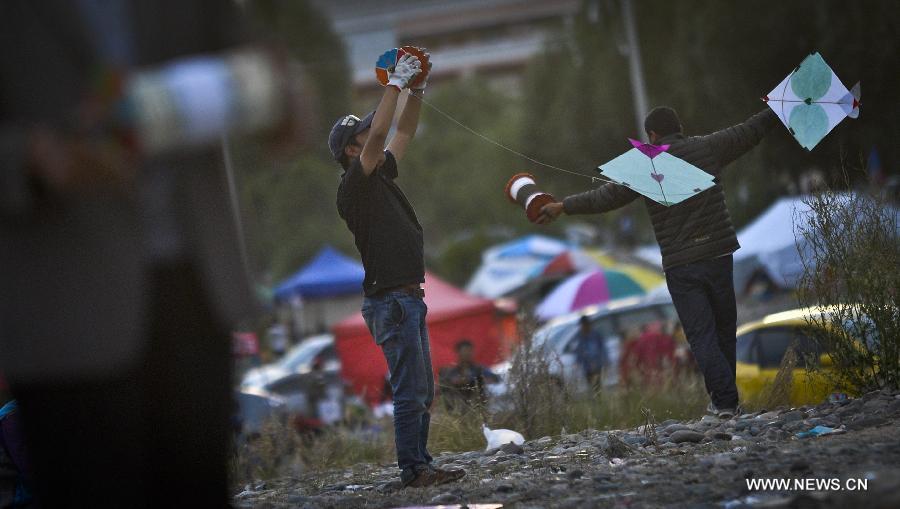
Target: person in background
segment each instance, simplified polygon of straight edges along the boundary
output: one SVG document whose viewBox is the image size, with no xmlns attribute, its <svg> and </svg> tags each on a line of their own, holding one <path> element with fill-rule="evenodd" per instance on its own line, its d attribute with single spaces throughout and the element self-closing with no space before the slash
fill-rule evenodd
<svg viewBox="0 0 900 509">
<path fill-rule="evenodd" d="M 275 359 L 281 358 L 287 350 L 288 346 L 288 329 L 283 324 L 274 319 L 272 324 L 268 329 L 266 335 L 267 342 L 270 350 Z"/>
<path fill-rule="evenodd" d="M 462 408 L 485 408 L 487 403 L 486 384 L 499 382 L 499 377 L 487 368 L 478 364 L 474 360 L 474 345 L 469 339 L 462 339 L 454 345 L 458 360 L 454 366 L 442 368 L 440 375 L 440 384 L 445 404 L 449 409 Z"/>
<path fill-rule="evenodd" d="M 597 331 L 592 328 L 590 320 L 587 316 L 582 316 L 579 320 L 579 328 L 576 338 L 576 345 L 575 352 L 589 386 L 595 391 L 600 389 L 603 384 L 603 372 L 608 363 L 608 354 L 604 337 Z"/>
<path fill-rule="evenodd" d="M 676 364 L 675 368 L 676 374 L 683 375 L 697 372 L 698 369 L 692 353 L 683 328 L 677 319 L 670 322 L 669 333 L 675 343 L 675 360 Z"/>
<path fill-rule="evenodd" d="M 651 144 L 669 146 L 668 152 L 715 177 L 715 186 L 675 205 L 665 206 L 643 197 L 661 251 L 666 280 L 676 310 L 703 376 L 710 399 L 708 413 L 727 419 L 740 412 L 736 376 L 736 337 L 737 313 L 733 275 L 733 253 L 740 247 L 725 199 L 725 192 L 721 180 L 726 167 L 758 144 L 778 122 L 776 114 L 768 107 L 742 123 L 704 136 L 686 136 L 680 119 L 674 109 L 663 106 L 653 109 L 645 118 L 644 129 Z M 563 214 L 599 214 L 621 208 L 638 199 L 641 195 L 625 186 L 607 182 L 597 188 L 542 206 L 540 224 L 550 223 Z"/>
<path fill-rule="evenodd" d="M 662 324 L 658 322 L 652 322 L 645 325 L 642 332 L 638 337 L 627 342 L 620 360 L 620 372 L 625 383 L 659 384 L 664 382 L 671 375 L 676 363 L 675 352 L 675 343 L 671 336 L 664 333 Z"/>
</svg>

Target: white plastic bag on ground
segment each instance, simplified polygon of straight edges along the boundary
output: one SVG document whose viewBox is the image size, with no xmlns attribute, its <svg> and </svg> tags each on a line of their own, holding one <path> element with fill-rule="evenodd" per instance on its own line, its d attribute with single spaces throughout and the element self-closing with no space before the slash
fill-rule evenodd
<svg viewBox="0 0 900 509">
<path fill-rule="evenodd" d="M 487 442 L 486 450 L 496 449 L 506 444 L 511 443 L 518 445 L 522 445 L 525 440 L 522 434 L 515 431 L 506 429 L 500 429 L 492 430 L 485 424 L 483 424 L 483 432 Z"/>
</svg>

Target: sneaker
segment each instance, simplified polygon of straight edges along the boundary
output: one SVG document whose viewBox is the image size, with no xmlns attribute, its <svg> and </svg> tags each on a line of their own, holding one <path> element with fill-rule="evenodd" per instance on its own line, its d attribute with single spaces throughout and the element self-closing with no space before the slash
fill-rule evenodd
<svg viewBox="0 0 900 509">
<path fill-rule="evenodd" d="M 737 415 L 737 410 L 735 407 L 734 409 L 730 408 L 720 409 L 718 412 L 718 417 L 722 420 L 729 420 Z"/>
<path fill-rule="evenodd" d="M 461 469 L 441 469 L 428 465 L 427 467 L 418 469 L 415 476 L 410 481 L 405 484 L 405 487 L 423 487 L 440 485 L 456 481 L 467 475 L 465 471 Z"/>
<path fill-rule="evenodd" d="M 715 406 L 711 401 L 707 408 L 707 413 L 718 417 L 723 420 L 728 420 L 740 415 L 741 411 L 739 404 L 733 408 L 726 408 L 720 409 Z"/>
</svg>

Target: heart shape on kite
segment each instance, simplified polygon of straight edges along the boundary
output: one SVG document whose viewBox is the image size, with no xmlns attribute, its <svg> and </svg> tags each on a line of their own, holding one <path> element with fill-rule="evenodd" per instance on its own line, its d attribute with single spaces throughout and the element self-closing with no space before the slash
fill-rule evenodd
<svg viewBox="0 0 900 509">
<path fill-rule="evenodd" d="M 661 183 L 664 179 L 664 175 L 662 174 L 656 173 L 652 173 L 651 176 L 653 179 L 659 183 Z"/>
</svg>

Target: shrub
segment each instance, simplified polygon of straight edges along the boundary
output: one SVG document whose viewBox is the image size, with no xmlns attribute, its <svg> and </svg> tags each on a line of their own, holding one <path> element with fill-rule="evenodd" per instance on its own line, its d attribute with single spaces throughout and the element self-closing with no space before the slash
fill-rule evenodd
<svg viewBox="0 0 900 509">
<path fill-rule="evenodd" d="M 883 388 L 897 389 L 900 385 L 900 316 L 896 300 L 900 281 L 900 245 L 897 210 L 878 194 L 860 191 L 848 193 L 825 190 L 810 196 L 805 202 L 811 210 L 794 223 L 804 270 L 799 282 L 798 295 L 801 305 L 815 309 L 807 318 L 814 339 L 833 361 L 822 366 L 813 362 L 813 369 L 819 369 L 836 384 L 849 392 L 860 393 Z"/>
</svg>

